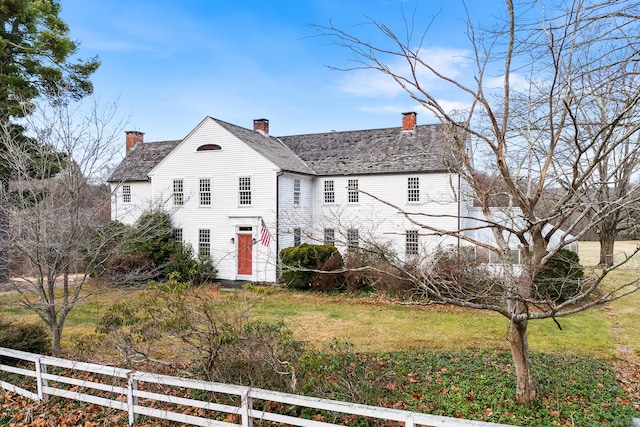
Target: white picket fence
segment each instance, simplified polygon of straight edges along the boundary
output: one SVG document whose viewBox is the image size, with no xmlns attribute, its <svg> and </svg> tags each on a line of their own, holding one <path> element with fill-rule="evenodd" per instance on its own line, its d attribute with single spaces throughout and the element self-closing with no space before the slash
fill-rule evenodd
<svg viewBox="0 0 640 427">
<path fill-rule="evenodd" d="M 1 371 L 35 379 L 29 390 L 6 381 L 0 381 L 2 389 L 17 393 L 33 400 L 46 400 L 52 395 L 128 412 L 128 423 L 132 426 L 139 415 L 174 421 L 191 425 L 229 427 L 235 426 L 250 427 L 254 422 L 265 421 L 297 426 L 321 427 L 338 425 L 323 421 L 323 416 L 329 413 L 404 423 L 405 427 L 418 426 L 450 427 L 461 426 L 488 427 L 506 425 L 460 419 L 309 397 L 241 386 L 195 380 L 130 370 L 39 355 L 0 347 L 0 355 L 18 361 L 17 366 L 0 364 Z M 312 420 L 270 411 L 284 407 L 310 408 L 320 414 Z M 201 399 L 183 397 L 190 393 L 200 394 Z M 255 409 L 255 403 L 260 403 L 263 409 Z"/>
</svg>

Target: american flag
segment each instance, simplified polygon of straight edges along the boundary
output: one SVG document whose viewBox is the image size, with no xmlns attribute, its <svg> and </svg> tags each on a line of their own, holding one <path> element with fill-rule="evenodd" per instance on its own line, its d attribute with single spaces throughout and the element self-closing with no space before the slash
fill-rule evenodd
<svg viewBox="0 0 640 427">
<path fill-rule="evenodd" d="M 270 233 L 263 219 L 261 219 L 261 229 L 260 234 L 261 232 L 261 237 L 260 241 L 263 246 L 269 246 L 270 244 L 271 238 Z"/>
</svg>

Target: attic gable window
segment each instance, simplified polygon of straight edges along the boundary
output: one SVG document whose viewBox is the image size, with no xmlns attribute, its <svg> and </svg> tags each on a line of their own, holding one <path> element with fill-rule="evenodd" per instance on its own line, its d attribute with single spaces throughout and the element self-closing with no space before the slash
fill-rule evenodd
<svg viewBox="0 0 640 427">
<path fill-rule="evenodd" d="M 200 146 L 199 146 L 196 151 L 217 151 L 222 149 L 220 145 L 214 144 L 205 144 Z"/>
</svg>

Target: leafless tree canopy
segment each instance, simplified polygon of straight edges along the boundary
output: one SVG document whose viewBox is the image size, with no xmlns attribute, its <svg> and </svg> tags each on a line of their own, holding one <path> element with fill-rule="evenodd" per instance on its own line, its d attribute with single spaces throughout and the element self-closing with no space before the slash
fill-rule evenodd
<svg viewBox="0 0 640 427">
<path fill-rule="evenodd" d="M 102 110 L 96 105 L 58 103 L 54 105 L 42 106 L 26 119 L 24 126 L 35 142 L 27 151 L 23 142 L 15 140 L 9 132 L 3 132 L 2 139 L 4 160 L 14 166 L 15 172 L 11 178 L 9 191 L 1 194 L 1 205 L 10 222 L 10 250 L 15 289 L 21 294 L 21 303 L 36 313 L 48 326 L 51 333 L 53 354 L 59 355 L 61 334 L 67 316 L 81 297 L 81 291 L 88 278 L 84 264 L 93 255 L 86 251 L 94 231 L 109 221 L 110 196 L 108 187 L 104 185 L 101 174 L 107 165 L 115 160 L 116 143 L 122 128 L 112 122 L 114 109 Z"/>
<path fill-rule="evenodd" d="M 636 209 L 639 194 L 632 180 L 637 179 L 640 129 L 640 79 L 639 72 L 640 3 L 633 1 L 516 2 L 505 0 L 502 19 L 490 28 L 476 25 L 467 13 L 467 48 L 462 59 L 474 72 L 464 77 L 452 75 L 427 54 L 432 45 L 429 21 L 419 21 L 417 12 L 405 15 L 405 27 L 397 31 L 380 22 L 370 21 L 372 36 L 362 38 L 332 25 L 315 27 L 321 35 L 329 37 L 352 55 L 353 62 L 340 70 L 374 70 L 384 73 L 450 129 L 448 145 L 461 161 L 451 164 L 451 172 L 460 176 L 470 196 L 477 200 L 484 217 L 481 227 L 491 230 L 492 242 L 473 240 L 465 226 L 470 218 L 464 218 L 460 230 L 434 230 L 427 213 L 404 213 L 425 231 L 453 235 L 491 251 L 501 259 L 499 286 L 477 299 L 478 289 L 460 288 L 452 281 L 444 293 L 442 279 L 437 287 L 423 277 L 418 282 L 442 302 L 498 311 L 509 319 L 511 346 L 517 373 L 517 399 L 526 403 L 535 397 L 535 385 L 528 358 L 527 325 L 529 319 L 555 318 L 606 303 L 638 289 L 637 280 L 614 287 L 602 283 L 612 270 L 628 262 L 635 252 L 618 263 L 608 262 L 604 269 L 591 271 L 576 294 L 565 300 L 543 300 L 535 290 L 534 277 L 563 246 L 577 241 L 587 230 L 597 227 L 604 232 L 617 226 L 621 217 Z M 426 82 L 436 82 L 450 91 L 448 97 L 461 100 L 465 107 L 451 111 Z M 511 263 L 513 240 L 521 254 L 521 265 Z M 496 182 L 501 196 L 495 197 Z M 491 206 L 498 198 L 500 207 Z M 556 238 L 561 244 L 548 244 Z"/>
</svg>

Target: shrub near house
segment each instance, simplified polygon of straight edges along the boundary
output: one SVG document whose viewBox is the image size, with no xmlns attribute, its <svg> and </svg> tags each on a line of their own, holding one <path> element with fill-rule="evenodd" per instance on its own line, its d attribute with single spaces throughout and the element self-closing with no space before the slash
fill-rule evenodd
<svg viewBox="0 0 640 427">
<path fill-rule="evenodd" d="M 288 287 L 301 290 L 307 290 L 312 288 L 312 284 L 330 283 L 335 288 L 340 288 L 342 280 L 340 273 L 319 273 L 318 270 L 323 271 L 332 271 L 339 270 L 342 266 L 342 257 L 334 245 L 322 245 L 302 244 L 290 247 L 280 250 L 280 256 L 283 266 L 283 277 Z"/>
<path fill-rule="evenodd" d="M 95 257 L 86 260 L 93 276 L 109 279 L 113 284 L 143 284 L 150 280 L 167 280 L 172 273 L 178 273 L 181 280 L 185 280 L 197 285 L 216 279 L 217 272 L 210 257 L 200 254 L 196 255 L 190 245 L 175 242 L 169 214 L 160 210 L 155 210 L 144 213 L 132 227 L 113 220 L 105 227 L 97 231 L 92 240 L 93 250 L 89 251 Z"/>
<path fill-rule="evenodd" d="M 0 317 L 0 347 L 41 354 L 48 354 L 51 350 L 51 341 L 49 333 L 44 324 L 40 323 L 19 323 Z"/>
<path fill-rule="evenodd" d="M 562 303 L 580 293 L 581 289 L 581 280 L 584 275 L 584 270 L 580 263 L 579 257 L 577 253 L 566 249 L 561 249 L 556 255 L 552 257 L 536 275 L 534 281 L 537 294 L 536 296 L 542 299 Z"/>
</svg>

